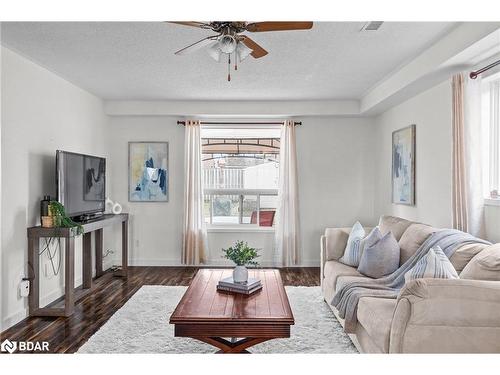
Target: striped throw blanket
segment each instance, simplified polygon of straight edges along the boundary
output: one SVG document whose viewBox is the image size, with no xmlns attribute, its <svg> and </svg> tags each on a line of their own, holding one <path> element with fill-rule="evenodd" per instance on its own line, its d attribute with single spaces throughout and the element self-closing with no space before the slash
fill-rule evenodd
<svg viewBox="0 0 500 375">
<path fill-rule="evenodd" d="M 432 234 L 420 247 L 413 256 L 402 265 L 393 273 L 382 278 L 376 279 L 357 281 L 346 284 L 340 288 L 334 296 L 331 304 L 337 308 L 339 313 L 340 317 L 345 319 L 345 325 L 344 330 L 348 333 L 354 332 L 357 324 L 357 308 L 360 298 L 364 297 L 397 298 L 400 290 L 404 285 L 405 281 L 404 276 L 432 247 L 439 246 L 449 259 L 458 247 L 468 243 L 477 242 L 489 244 L 489 242 L 476 238 L 469 234 L 457 230 L 449 229 L 445 229 Z"/>
</svg>

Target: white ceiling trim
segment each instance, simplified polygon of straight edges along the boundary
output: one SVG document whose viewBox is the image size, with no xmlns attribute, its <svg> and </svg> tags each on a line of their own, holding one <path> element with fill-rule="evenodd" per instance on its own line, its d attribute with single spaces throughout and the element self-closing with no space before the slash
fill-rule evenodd
<svg viewBox="0 0 500 375">
<path fill-rule="evenodd" d="M 360 113 L 377 113 L 391 106 L 401 98 L 406 98 L 417 92 L 441 82 L 455 72 L 464 69 L 468 66 L 473 66 L 474 61 L 469 59 L 456 59 L 455 57 L 500 28 L 500 22 L 475 22 L 471 23 L 464 23 L 457 27 L 409 63 L 370 90 L 360 101 Z M 453 64 L 446 63 L 454 58 Z"/>
<path fill-rule="evenodd" d="M 180 116 L 203 117 L 230 117 L 234 118 L 257 117 L 265 117 L 269 118 L 293 116 L 356 116 L 360 114 L 359 101 L 355 100 L 312 100 L 310 101 L 105 101 L 104 108 L 106 114 L 112 116 Z"/>
</svg>

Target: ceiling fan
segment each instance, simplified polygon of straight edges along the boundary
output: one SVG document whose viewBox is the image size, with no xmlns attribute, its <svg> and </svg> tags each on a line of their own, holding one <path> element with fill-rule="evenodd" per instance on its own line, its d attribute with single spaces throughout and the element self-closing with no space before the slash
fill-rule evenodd
<svg viewBox="0 0 500 375">
<path fill-rule="evenodd" d="M 234 67 L 237 71 L 237 63 L 242 61 L 250 55 L 255 58 L 260 58 L 268 54 L 266 50 L 246 35 L 241 34 L 246 31 L 251 32 L 261 32 L 280 31 L 303 30 L 312 29 L 313 22 L 274 21 L 262 22 L 224 21 L 198 22 L 194 21 L 172 22 L 171 23 L 211 30 L 217 34 L 206 37 L 175 52 L 176 55 L 184 55 L 206 47 L 208 53 L 215 61 L 219 62 L 225 54 L 228 58 L 228 81 L 230 81 L 231 55 L 234 54 Z"/>
</svg>

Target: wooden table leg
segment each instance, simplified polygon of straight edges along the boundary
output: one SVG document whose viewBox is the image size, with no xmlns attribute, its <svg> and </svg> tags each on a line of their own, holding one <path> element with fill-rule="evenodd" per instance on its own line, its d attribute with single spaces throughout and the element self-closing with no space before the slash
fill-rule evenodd
<svg viewBox="0 0 500 375">
<path fill-rule="evenodd" d="M 73 314 L 75 300 L 74 297 L 74 237 L 70 236 L 65 238 L 65 316 L 69 316 Z"/>
<path fill-rule="evenodd" d="M 82 274 L 83 280 L 82 284 L 82 288 L 86 289 L 90 289 L 92 286 L 92 264 L 91 245 L 92 233 L 88 232 L 83 234 L 83 244 Z"/>
<path fill-rule="evenodd" d="M 28 239 L 28 273 L 30 280 L 29 309 L 30 316 L 33 316 L 39 307 L 39 282 L 40 278 L 39 265 L 39 237 L 34 238 L 30 237 Z"/>
<path fill-rule="evenodd" d="M 101 228 L 102 229 L 98 229 L 94 232 L 95 248 L 95 257 L 96 277 L 99 277 L 103 275 L 103 229 Z"/>
<path fill-rule="evenodd" d="M 269 340 L 273 338 L 246 338 L 236 341 L 229 341 L 225 339 L 218 337 L 192 337 L 200 341 L 207 343 L 220 349 L 219 353 L 226 353 L 224 354 L 233 353 L 249 353 L 246 349 L 257 344 L 258 344 Z"/>
<path fill-rule="evenodd" d="M 126 220 L 122 222 L 122 265 L 121 276 L 126 278 L 128 274 L 128 220 Z"/>
</svg>

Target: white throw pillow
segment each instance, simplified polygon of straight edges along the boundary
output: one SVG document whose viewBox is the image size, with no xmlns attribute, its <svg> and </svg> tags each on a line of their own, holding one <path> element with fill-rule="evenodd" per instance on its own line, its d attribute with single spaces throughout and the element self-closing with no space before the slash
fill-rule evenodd
<svg viewBox="0 0 500 375">
<path fill-rule="evenodd" d="M 344 255 L 339 259 L 340 262 L 350 266 L 357 267 L 359 263 L 361 256 L 361 242 L 365 236 L 365 231 L 362 225 L 357 221 L 352 228 L 348 238 L 347 245 L 344 251 Z"/>
<path fill-rule="evenodd" d="M 431 278 L 454 279 L 458 278 L 458 274 L 452 264 L 439 246 L 434 247 L 436 248 L 431 248 L 426 255 L 419 260 L 410 270 L 405 273 L 405 282 L 420 278 Z"/>
</svg>

